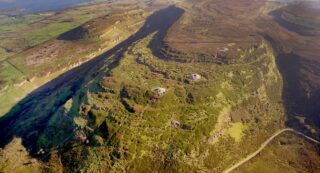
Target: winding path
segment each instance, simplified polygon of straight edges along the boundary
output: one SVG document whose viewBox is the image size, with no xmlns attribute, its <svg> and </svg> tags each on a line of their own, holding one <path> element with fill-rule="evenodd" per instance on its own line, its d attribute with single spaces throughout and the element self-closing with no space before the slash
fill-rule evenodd
<svg viewBox="0 0 320 173">
<path fill-rule="evenodd" d="M 244 159 L 237 163 L 231 167 L 224 171 L 222 172 L 225 173 L 229 173 L 233 171 L 239 167 L 243 164 L 247 162 L 253 158 L 261 152 L 272 140 L 281 134 L 285 132 L 292 132 L 305 138 L 312 142 L 317 143 L 315 144 L 320 144 L 320 142 L 317 140 L 305 135 L 302 133 L 290 128 L 286 128 L 281 130 L 275 133 L 270 137 L 263 143 L 261 145 L 256 151 L 249 155 Z"/>
</svg>

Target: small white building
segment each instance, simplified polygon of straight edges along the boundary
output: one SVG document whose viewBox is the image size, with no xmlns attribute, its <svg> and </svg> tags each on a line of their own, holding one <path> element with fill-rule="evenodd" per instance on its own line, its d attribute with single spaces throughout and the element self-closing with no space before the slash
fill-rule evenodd
<svg viewBox="0 0 320 173">
<path fill-rule="evenodd" d="M 191 74 L 187 75 L 187 77 L 188 79 L 196 81 L 196 80 L 200 80 L 201 79 L 201 75 L 194 73 L 196 74 Z"/>
<path fill-rule="evenodd" d="M 152 91 L 159 95 L 161 95 L 165 94 L 167 90 L 165 88 L 159 87 L 157 87 L 152 90 Z"/>
</svg>

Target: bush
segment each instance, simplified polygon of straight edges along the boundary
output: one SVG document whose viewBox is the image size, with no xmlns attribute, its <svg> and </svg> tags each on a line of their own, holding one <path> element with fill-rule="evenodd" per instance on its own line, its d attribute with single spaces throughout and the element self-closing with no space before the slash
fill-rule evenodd
<svg viewBox="0 0 320 173">
<path fill-rule="evenodd" d="M 90 119 L 91 117 L 94 121 L 94 124 L 98 127 L 103 123 L 108 114 L 106 114 L 108 113 L 102 110 L 91 109 L 89 112 Z"/>
</svg>

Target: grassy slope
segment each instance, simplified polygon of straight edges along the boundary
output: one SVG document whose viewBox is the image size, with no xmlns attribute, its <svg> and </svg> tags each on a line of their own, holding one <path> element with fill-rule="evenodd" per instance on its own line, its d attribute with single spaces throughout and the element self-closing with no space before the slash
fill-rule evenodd
<svg viewBox="0 0 320 173">
<path fill-rule="evenodd" d="M 2 150 L 0 150 L 0 170 L 4 172 L 21 173 L 40 173 L 41 171 L 41 166 L 40 162 L 33 158 L 29 156 L 28 152 L 26 150 L 22 144 L 22 143 L 21 139 L 16 138 L 18 139 L 15 139 L 7 146 Z"/>
<path fill-rule="evenodd" d="M 0 55 L 0 60 L 6 59 L 6 60 L 0 62 L 0 100 L 7 100 L 0 105 L 0 115 L 6 113 L 17 101 L 36 88 L 67 70 L 75 65 L 87 60 L 104 51 L 112 47 L 135 32 L 143 23 L 138 17 L 135 18 L 133 14 L 128 14 L 129 18 L 122 19 L 121 14 L 117 16 L 97 22 L 102 22 L 102 29 L 110 28 L 100 41 L 95 40 L 81 41 L 74 43 L 69 43 L 63 45 L 53 38 L 93 18 L 110 13 L 110 10 L 117 11 L 129 8 L 131 9 L 136 6 L 156 8 L 178 1 L 155 1 L 150 4 L 145 1 L 138 1 L 138 3 L 131 1 L 116 1 L 111 3 L 101 2 L 96 2 L 92 4 L 69 9 L 55 13 L 34 14 L 19 16 L 15 19 L 7 18 L 0 19 L 4 25 L 0 25 L 0 34 L 6 38 L 0 41 L 0 45 L 13 51 L 7 55 Z M 28 61 L 28 56 L 34 54 L 39 54 L 40 60 L 45 58 L 46 63 L 37 64 L 37 59 Z M 59 49 L 58 58 L 51 58 L 52 51 Z M 110 26 L 116 23 L 117 18 L 124 21 L 115 26 L 112 30 Z M 43 53 L 47 46 L 52 48 L 48 48 L 47 53 Z M 33 80 L 30 84 L 25 80 Z M 10 55 L 15 55 L 7 59 L 6 58 Z M 30 62 L 38 65 L 29 65 Z M 53 45 L 58 45 L 55 49 Z M 98 24 L 90 24 L 94 26 Z M 95 28 L 91 28 L 93 31 Z M 43 44 L 35 46 L 41 43 Z M 34 46 L 36 47 L 29 49 Z"/>
<path fill-rule="evenodd" d="M 109 49 L 119 42 L 125 39 L 136 31 L 143 23 L 143 11 L 136 11 L 132 10 L 126 14 L 117 13 L 105 18 L 99 18 L 84 25 L 92 25 L 88 30 L 94 30 L 96 26 L 103 32 L 108 32 L 106 36 L 94 35 L 94 38 L 87 38 L 79 40 L 61 40 L 53 39 L 43 44 L 18 54 L 5 61 L 2 62 L 2 66 L 0 71 L 2 92 L 0 95 L 0 100 L 7 100 L 0 105 L 0 113 L 2 114 L 11 108 L 11 106 L 28 93 L 67 70 L 80 63 L 96 56 L 104 51 Z M 117 23 L 120 19 L 122 22 Z M 138 13 L 140 15 L 133 16 Z M 52 56 L 55 52 L 56 55 Z M 94 24 L 95 22 L 99 24 Z"/>
<path fill-rule="evenodd" d="M 258 173 L 263 173 L 271 171 L 275 173 L 295 173 L 299 172 L 303 173 L 312 172 L 320 172 L 320 167 L 319 146 L 314 145 L 294 134 L 287 133 L 280 136 L 275 140 L 255 158 L 235 171 L 235 173 L 249 173 L 253 172 Z"/>
<path fill-rule="evenodd" d="M 118 53 L 110 57 L 97 72 L 87 74 L 88 83 L 69 99 L 72 88 L 65 87 L 60 90 L 54 91 L 57 95 L 52 94 L 42 103 L 45 107 L 38 104 L 32 112 L 42 112 L 22 121 L 26 128 L 32 125 L 32 120 L 41 119 L 41 116 L 50 115 L 43 132 L 31 128 L 30 132 L 18 131 L 27 134 L 38 134 L 39 138 L 35 141 L 37 150 L 44 147 L 46 151 L 62 143 L 64 147 L 58 151 L 58 157 L 52 156 L 48 164 L 51 169 L 62 168 L 68 173 L 80 169 L 90 172 L 97 170 L 104 172 L 126 170 L 132 172 L 138 172 L 156 170 L 160 172 L 212 171 L 220 171 L 245 155 L 266 138 L 275 130 L 281 128 L 283 111 L 280 101 L 282 82 L 276 67 L 272 51 L 268 45 L 262 42 L 255 46 L 248 46 L 233 56 L 229 64 L 207 63 L 206 59 L 197 57 L 197 62 L 181 63 L 174 61 L 165 61 L 160 57 L 155 56 L 149 46 L 151 40 L 157 40 L 159 36 L 155 33 L 132 44 L 120 58 Z M 239 138 L 239 133 L 235 134 L 231 123 L 242 123 L 248 128 L 243 131 L 243 138 Z M 164 87 L 168 89 L 167 93 L 157 100 L 151 89 L 158 86 Z M 204 78 L 198 82 L 186 81 L 186 75 L 191 73 L 199 73 Z M 81 133 L 85 133 L 89 138 L 89 148 L 81 142 Z M 182 124 L 178 128 L 170 125 L 172 120 L 177 120 Z M 54 109 L 59 103 L 68 98 L 67 105 Z M 238 109 L 244 109 L 248 113 L 237 115 Z M 78 126 L 82 128 L 72 133 L 73 129 Z M 230 113 L 239 118 L 230 119 Z M 217 124 L 220 117 L 224 123 Z M 115 60 L 121 58 L 119 62 Z"/>
<path fill-rule="evenodd" d="M 186 52 L 197 53 L 215 54 L 217 50 L 224 47 L 228 48 L 230 53 L 229 57 L 233 56 L 232 52 L 234 52 L 258 41 L 262 35 L 272 46 L 275 52 L 277 65 L 280 71 L 284 81 L 282 100 L 285 106 L 288 118 L 287 125 L 297 128 L 318 138 L 320 121 L 319 116 L 319 90 L 320 86 L 319 73 L 319 58 L 317 58 L 319 53 L 319 26 L 317 21 L 319 10 L 317 9 L 319 2 L 313 4 L 307 2 L 286 6 L 282 4 L 268 2 L 264 4 L 262 1 L 256 3 L 252 3 L 248 1 L 230 1 L 226 2 L 217 0 L 213 2 L 201 1 L 194 5 L 184 5 L 185 8 L 196 12 L 184 15 L 177 25 L 171 28 L 166 39 L 172 50 L 168 52 L 175 57 L 174 53 Z M 277 17 L 272 14 L 280 9 L 287 13 Z M 306 120 L 300 121 L 298 117 L 304 117 Z M 244 14 L 242 10 L 250 12 Z M 296 22 L 300 26 L 294 26 Z"/>
<path fill-rule="evenodd" d="M 66 10 L 59 13 L 53 13 L 48 15 L 42 14 L 34 14 L 19 16 L 16 18 L 6 18 L 0 19 L 1 24 L 0 31 L 0 35 L 4 37 L 0 43 L 1 47 L 5 48 L 11 51 L 0 55 L 1 59 L 0 60 L 3 60 L 10 56 L 29 48 L 44 42 L 85 22 L 95 17 L 108 13 L 108 6 L 97 11 L 93 11 L 94 6 L 90 7 L 79 7 L 75 9 Z"/>
<path fill-rule="evenodd" d="M 245 124 L 252 130 L 243 133 L 255 139 L 253 134 L 259 131 L 255 122 L 256 115 L 260 115 L 261 128 L 268 125 L 269 129 L 275 121 L 279 121 L 278 116 L 282 112 L 271 108 L 281 106 L 268 99 L 272 95 L 279 98 L 279 93 L 265 93 L 269 91 L 261 91 L 260 95 L 266 95 L 266 98 L 257 99 L 251 94 L 261 86 L 272 87 L 282 87 L 277 73 L 268 77 L 263 73 L 270 74 L 274 69 L 273 55 L 265 51 L 269 50 L 263 45 L 255 51 L 246 52 L 244 57 L 248 58 L 254 55 L 260 58 L 247 63 L 243 63 L 244 59 L 240 59 L 238 64 L 221 66 L 215 64 L 166 62 L 155 57 L 147 47 L 153 34 L 134 44 L 123 57 L 117 66 L 107 72 L 107 77 L 103 78 L 101 82 L 96 81 L 89 85 L 89 90 L 80 105 L 76 105 L 81 108 L 79 113 L 74 114 L 77 118 L 83 120 L 78 125 L 84 127 L 83 131 L 90 136 L 91 145 L 95 145 L 86 152 L 87 157 L 82 168 L 90 172 L 95 169 L 119 171 L 125 169 L 132 172 L 155 169 L 161 171 L 174 171 L 183 172 L 189 170 L 213 170 L 218 169 L 233 160 L 242 156 L 242 152 L 235 156 L 231 153 L 238 151 L 242 140 L 237 137 L 228 136 L 228 130 L 233 128 L 226 123 L 223 128 L 223 133 L 217 144 L 211 146 L 208 142 L 209 138 L 217 132 L 215 125 L 222 109 L 227 106 L 235 108 L 240 106 L 244 107 L 245 102 L 256 102 L 261 109 L 255 109 L 256 112 L 249 115 Z M 40 146 L 47 147 L 54 145 L 53 141 L 60 140 L 61 136 L 51 137 L 52 130 L 47 129 L 41 139 Z M 158 86 L 165 87 L 168 91 L 159 101 L 152 102 L 153 94 L 151 89 Z M 184 83 L 186 75 L 192 72 L 196 72 L 204 76 L 204 79 L 198 82 Z M 216 147 L 225 148 L 218 153 L 229 157 L 217 163 L 211 162 L 218 159 L 215 152 Z M 80 146 L 61 155 L 62 159 L 73 154 L 78 150 L 84 149 Z M 179 120 L 183 126 L 175 128 L 170 126 L 171 120 Z M 250 84 L 244 81 L 256 78 L 255 83 Z M 263 107 L 272 109 L 267 114 Z M 87 131 L 88 127 L 94 129 L 94 133 Z M 233 149 L 226 151 L 230 144 Z M 65 168 L 70 171 L 74 168 Z M 272 67 L 268 70 L 268 64 Z M 80 96 L 74 96 L 74 100 Z M 226 147 L 225 143 L 230 143 Z M 253 146 L 256 141 L 251 143 Z M 231 73 L 235 75 L 227 75 Z"/>
</svg>

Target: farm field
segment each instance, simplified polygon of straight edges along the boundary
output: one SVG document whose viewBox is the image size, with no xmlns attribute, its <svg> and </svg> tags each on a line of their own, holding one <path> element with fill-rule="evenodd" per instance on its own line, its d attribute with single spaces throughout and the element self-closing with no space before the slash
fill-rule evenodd
<svg viewBox="0 0 320 173">
<path fill-rule="evenodd" d="M 135 32 L 143 23 L 145 18 L 157 5 L 162 6 L 162 3 L 156 4 L 155 7 L 151 7 L 146 11 L 138 10 L 136 6 L 146 6 L 143 2 L 139 1 L 136 5 L 133 1 L 123 1 L 121 2 L 108 3 L 102 2 L 95 4 L 82 6 L 57 12 L 50 12 L 43 14 L 34 14 L 19 16 L 14 19 L 10 18 L 6 18 L 1 21 L 4 25 L 0 25 L 0 34 L 7 38 L 0 41 L 6 49 L 18 49 L 15 51 L 4 52 L 3 58 L 0 62 L 0 89 L 3 93 L 0 93 L 0 100 L 5 101 L 0 107 L 0 116 L 5 113 L 18 101 L 37 88 L 71 68 L 73 68 L 111 48 Z M 63 33 L 75 28 L 81 29 L 83 27 L 92 33 L 83 38 L 78 38 L 78 40 L 70 40 L 58 37 Z M 97 18 L 96 21 L 86 22 L 93 18 Z M 123 9 L 129 9 L 128 13 Z M 99 11 L 95 9 L 99 6 Z M 26 45 L 22 45 L 25 41 Z M 15 35 L 19 37 L 12 37 Z"/>
</svg>

